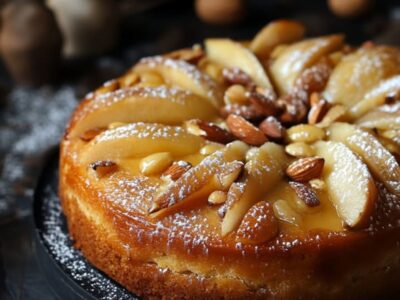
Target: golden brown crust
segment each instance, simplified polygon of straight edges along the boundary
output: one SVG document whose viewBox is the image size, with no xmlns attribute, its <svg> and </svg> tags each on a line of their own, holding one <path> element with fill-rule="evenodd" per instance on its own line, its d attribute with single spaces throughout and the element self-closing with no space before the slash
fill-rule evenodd
<svg viewBox="0 0 400 300">
<path fill-rule="evenodd" d="M 141 241 L 138 232 L 132 231 L 128 235 L 122 223 L 127 222 L 116 210 L 110 209 L 90 186 L 85 186 L 85 174 L 74 164 L 69 147 L 64 144 L 61 160 L 60 196 L 68 222 L 69 230 L 77 246 L 89 260 L 94 265 L 131 291 L 148 299 L 170 298 L 175 299 L 200 299 L 206 297 L 210 299 L 265 299 L 329 298 L 373 297 L 382 294 L 382 288 L 389 292 L 394 291 L 399 282 L 400 270 L 400 252 L 396 241 L 400 239 L 398 230 L 389 231 L 381 235 L 351 235 L 343 239 L 323 239 L 317 244 L 310 243 L 288 251 L 266 252 L 258 257 L 255 264 L 251 255 L 240 258 L 231 253 L 234 260 L 225 255 L 226 262 L 222 264 L 216 260 L 222 259 L 224 251 L 219 256 L 195 255 L 177 248 L 168 254 L 177 256 L 180 261 L 184 262 L 187 271 L 168 270 L 157 265 L 156 260 L 163 248 L 162 244 Z M 188 270 L 199 264 L 207 270 L 212 267 L 214 272 L 204 276 Z M 231 265 L 236 265 L 228 277 L 223 271 Z M 256 278 L 261 278 L 263 283 L 250 284 Z"/>
</svg>

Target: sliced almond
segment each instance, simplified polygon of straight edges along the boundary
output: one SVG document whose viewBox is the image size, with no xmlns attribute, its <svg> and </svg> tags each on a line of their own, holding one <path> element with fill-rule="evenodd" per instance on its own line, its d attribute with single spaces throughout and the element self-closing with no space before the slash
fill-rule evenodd
<svg viewBox="0 0 400 300">
<path fill-rule="evenodd" d="M 278 234 L 279 230 L 279 226 L 277 218 L 275 217 L 273 209 L 271 204 L 265 201 L 260 201 L 251 207 L 245 215 L 238 229 L 237 234 L 237 240 L 245 244 L 258 244 L 266 242 L 272 239 Z"/>
<path fill-rule="evenodd" d="M 280 140 L 284 137 L 285 129 L 281 123 L 274 117 L 272 116 L 268 116 L 264 121 L 260 123 L 259 128 L 268 138 L 275 140 Z"/>
<path fill-rule="evenodd" d="M 293 180 L 300 182 L 307 182 L 312 179 L 320 177 L 324 166 L 324 159 L 319 157 L 309 157 L 303 158 L 297 160 L 290 164 L 285 173 Z"/>
<path fill-rule="evenodd" d="M 232 183 L 240 173 L 243 167 L 242 159 L 243 161 L 248 147 L 244 142 L 236 141 L 229 144 L 222 149 L 206 157 L 197 165 L 186 172 L 178 179 L 170 184 L 167 189 L 157 195 L 149 212 L 153 218 L 161 218 L 178 211 L 185 207 L 190 207 L 192 204 L 205 199 L 214 191 L 219 190 L 227 190 Z"/>
<path fill-rule="evenodd" d="M 267 137 L 259 129 L 249 122 L 242 117 L 237 115 L 230 114 L 226 121 L 228 127 L 234 136 L 250 145 L 259 146 L 267 142 Z"/>
<path fill-rule="evenodd" d="M 190 163 L 182 160 L 178 161 L 176 161 L 164 172 L 162 176 L 166 178 L 170 178 L 171 180 L 175 181 L 181 177 L 185 172 L 189 170 L 192 166 Z"/>
<path fill-rule="evenodd" d="M 339 121 L 345 116 L 346 112 L 346 108 L 342 105 L 334 105 L 336 106 L 332 106 L 327 112 L 323 118 L 322 121 L 317 124 L 316 125 L 321 128 L 325 128 L 329 126 L 334 122 Z"/>
<path fill-rule="evenodd" d="M 173 158 L 170 152 L 160 152 L 158 153 L 154 153 L 145 157 L 141 159 L 139 166 L 140 170 L 143 175 L 150 176 L 152 175 L 159 174 L 168 168 L 173 162 Z"/>
<path fill-rule="evenodd" d="M 319 205 L 320 205 L 320 200 L 319 200 L 317 195 L 312 188 L 311 188 L 306 185 L 299 182 L 290 181 L 289 184 L 291 188 L 295 191 L 297 195 L 307 206 L 311 207 L 315 207 Z"/>
<path fill-rule="evenodd" d="M 226 192 L 222 191 L 215 191 L 211 193 L 208 198 L 208 203 L 212 205 L 219 205 L 225 203 L 227 199 L 227 195 Z"/>
<path fill-rule="evenodd" d="M 329 104 L 326 100 L 322 99 L 319 102 L 311 106 L 311 109 L 309 110 L 308 117 L 308 123 L 311 124 L 315 124 L 321 121 L 329 109 Z"/>
</svg>

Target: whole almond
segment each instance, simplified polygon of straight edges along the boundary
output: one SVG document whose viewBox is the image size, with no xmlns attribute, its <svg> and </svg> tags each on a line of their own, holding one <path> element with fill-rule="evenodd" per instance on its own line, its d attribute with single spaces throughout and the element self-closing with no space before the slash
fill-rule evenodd
<svg viewBox="0 0 400 300">
<path fill-rule="evenodd" d="M 257 91 L 252 91 L 247 93 L 249 101 L 253 105 L 265 116 L 272 116 L 277 114 L 278 110 L 274 97 L 272 93 L 267 91 L 264 93 L 259 92 L 259 90 L 257 87 Z"/>
<path fill-rule="evenodd" d="M 324 166 L 324 159 L 319 157 L 309 157 L 303 158 L 297 160 L 290 164 L 285 173 L 293 180 L 299 182 L 307 182 L 312 179 L 318 178 L 321 174 Z"/>
<path fill-rule="evenodd" d="M 180 160 L 182 161 L 176 161 L 163 173 L 162 177 L 169 178 L 174 181 L 181 177 L 185 172 L 189 170 L 192 166 L 189 162 L 184 161 Z"/>
<path fill-rule="evenodd" d="M 329 104 L 326 100 L 322 99 L 319 102 L 311 106 L 311 109 L 309 110 L 308 117 L 308 123 L 311 124 L 315 124 L 321 121 L 327 112 L 329 108 Z"/>
<path fill-rule="evenodd" d="M 203 137 L 210 141 L 226 144 L 235 140 L 235 137 L 228 131 L 213 123 L 201 120 L 196 120 L 195 123 L 199 128 L 201 130 L 205 133 L 200 135 L 203 136 Z"/>
<path fill-rule="evenodd" d="M 311 207 L 315 207 L 319 205 L 320 201 L 317 195 L 314 191 L 313 189 L 302 183 L 296 182 L 290 181 L 292 182 L 289 182 L 290 187 L 295 191 L 297 195 L 307 206 Z"/>
<path fill-rule="evenodd" d="M 300 97 L 306 101 L 308 101 L 308 97 L 311 93 L 316 92 L 320 92 L 324 89 L 332 71 L 332 67 L 327 59 L 322 59 L 322 60 L 302 72 L 302 73 L 296 80 L 294 84 L 293 93 L 299 97 Z"/>
<path fill-rule="evenodd" d="M 228 84 L 239 84 L 244 86 L 248 88 L 253 88 L 255 85 L 251 77 L 245 72 L 238 68 L 224 68 L 222 72 L 222 74 L 225 80 Z"/>
<path fill-rule="evenodd" d="M 252 124 L 244 119 L 243 117 L 236 115 L 232 114 L 228 116 L 226 121 L 229 129 L 234 136 L 248 144 L 255 146 L 259 146 L 263 144 L 268 140 L 264 133 Z"/>
<path fill-rule="evenodd" d="M 237 231 L 237 240 L 245 244 L 258 244 L 266 242 L 272 239 L 278 234 L 279 230 L 279 225 L 278 220 L 275 216 L 272 205 L 265 201 L 260 201 L 251 207 L 245 215 Z"/>
<path fill-rule="evenodd" d="M 253 106 L 234 104 L 223 106 L 220 111 L 222 117 L 226 118 L 231 114 L 233 114 L 241 116 L 245 119 L 247 120 L 258 121 L 264 118 L 265 117 L 263 113 L 259 110 Z"/>
<path fill-rule="evenodd" d="M 307 115 L 308 109 L 307 105 L 299 98 L 295 96 L 291 95 L 286 95 L 277 100 L 277 105 L 283 109 L 283 113 L 279 116 L 279 120 L 283 123 L 288 124 L 298 123 L 303 121 Z"/>
<path fill-rule="evenodd" d="M 275 117 L 271 116 L 268 116 L 264 121 L 260 123 L 259 128 L 268 138 L 278 140 L 282 139 L 284 136 L 285 129 L 282 125 Z"/>
</svg>

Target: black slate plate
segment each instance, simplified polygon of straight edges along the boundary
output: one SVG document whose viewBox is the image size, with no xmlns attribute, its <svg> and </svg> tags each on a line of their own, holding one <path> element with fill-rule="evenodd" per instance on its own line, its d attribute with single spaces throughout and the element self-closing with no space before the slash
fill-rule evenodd
<svg viewBox="0 0 400 300">
<path fill-rule="evenodd" d="M 39 179 L 34 196 L 34 218 L 36 234 L 35 239 L 35 243 L 38 261 L 51 287 L 57 296 L 62 299 L 139 299 L 103 273 L 88 263 L 81 253 L 73 247 L 67 231 L 66 222 L 65 218 L 62 212 L 60 202 L 58 196 L 58 159 L 59 153 L 58 148 L 52 151 Z"/>
</svg>

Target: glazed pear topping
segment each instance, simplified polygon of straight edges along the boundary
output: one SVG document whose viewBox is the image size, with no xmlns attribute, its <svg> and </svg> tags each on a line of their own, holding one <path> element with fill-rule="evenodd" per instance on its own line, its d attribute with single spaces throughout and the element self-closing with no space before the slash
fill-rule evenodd
<svg viewBox="0 0 400 300">
<path fill-rule="evenodd" d="M 332 35 L 300 40 L 304 35 L 304 26 L 294 21 L 282 20 L 270 23 L 247 44 L 229 39 L 207 39 L 203 50 L 199 46 L 143 59 L 121 78 L 110 81 L 85 100 L 67 131 L 67 138 L 79 140 L 83 148 L 79 162 L 91 166 L 98 173 L 97 180 L 107 180 L 109 172 L 129 171 L 139 178 L 147 178 L 155 181 L 148 218 L 154 221 L 195 209 L 203 209 L 215 213 L 214 225 L 221 227 L 220 236 L 225 239 L 246 244 L 268 243 L 287 228 L 307 229 L 354 230 L 365 228 L 373 218 L 379 191 L 376 187 L 383 186 L 394 197 L 400 197 L 400 50 L 392 47 L 371 45 L 354 50 L 345 44 L 343 35 Z"/>
</svg>

